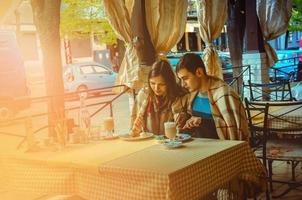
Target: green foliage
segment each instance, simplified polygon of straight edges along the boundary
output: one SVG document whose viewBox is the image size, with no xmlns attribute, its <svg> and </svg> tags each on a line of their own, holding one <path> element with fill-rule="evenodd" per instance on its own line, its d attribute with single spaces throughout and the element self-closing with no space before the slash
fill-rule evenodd
<svg viewBox="0 0 302 200">
<path fill-rule="evenodd" d="M 117 38 L 109 23 L 105 17 L 103 8 L 102 1 L 98 0 L 91 0 L 87 1 L 79 0 L 62 0 L 60 28 L 62 37 L 66 35 L 70 38 L 89 38 L 91 33 L 92 33 L 97 37 L 97 41 L 110 45 L 117 43 Z"/>
<path fill-rule="evenodd" d="M 291 1 L 293 2 L 293 7 L 294 9 L 299 11 L 301 14 L 302 10 L 302 0 L 295 0 Z"/>
<path fill-rule="evenodd" d="M 302 31 L 302 0 L 293 0 L 293 4 L 292 15 L 289 24 L 288 30 L 291 32 L 298 31 Z"/>
<path fill-rule="evenodd" d="M 291 32 L 298 31 L 302 31 L 302 14 L 298 11 L 294 9 L 292 11 L 292 16 L 290 20 L 288 30 Z"/>
</svg>

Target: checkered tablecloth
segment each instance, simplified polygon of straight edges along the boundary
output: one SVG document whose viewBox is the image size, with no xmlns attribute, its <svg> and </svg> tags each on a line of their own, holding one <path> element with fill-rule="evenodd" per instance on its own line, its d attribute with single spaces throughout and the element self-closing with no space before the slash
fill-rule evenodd
<svg viewBox="0 0 302 200">
<path fill-rule="evenodd" d="M 16 191 L 20 191 L 44 194 L 76 194 L 86 199 L 108 199 L 112 200 L 117 199 L 175 199 L 188 200 L 204 198 L 218 189 L 227 187 L 231 181 L 236 181 L 254 183 L 262 188 L 264 179 L 260 179 L 266 175 L 261 164 L 251 151 L 247 143 L 238 141 L 230 141 L 199 139 L 195 139 L 194 141 L 187 143 L 181 148 L 170 150 L 152 140 L 129 142 L 118 140 L 102 142 L 76 148 L 72 147 L 59 152 L 47 152 L 19 154 L 2 158 L 9 176 L 9 187 Z"/>
</svg>

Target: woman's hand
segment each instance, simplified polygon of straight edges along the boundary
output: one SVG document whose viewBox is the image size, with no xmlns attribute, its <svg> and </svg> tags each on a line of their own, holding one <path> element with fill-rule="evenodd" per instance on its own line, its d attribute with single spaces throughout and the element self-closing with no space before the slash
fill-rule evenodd
<svg viewBox="0 0 302 200">
<path fill-rule="evenodd" d="M 202 119 L 203 118 L 199 117 L 192 116 L 188 121 L 187 119 L 185 126 L 182 128 L 186 129 L 190 129 L 196 127 L 197 127 L 201 124 L 202 120 Z"/>
<path fill-rule="evenodd" d="M 144 125 L 144 120 L 142 116 L 138 116 L 135 120 L 133 125 L 132 130 L 130 133 L 130 135 L 134 136 L 138 136 L 142 130 Z"/>
</svg>

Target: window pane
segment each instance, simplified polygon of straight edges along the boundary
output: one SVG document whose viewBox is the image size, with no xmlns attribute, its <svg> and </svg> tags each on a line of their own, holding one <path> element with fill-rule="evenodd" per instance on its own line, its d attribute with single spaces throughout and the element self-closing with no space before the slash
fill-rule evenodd
<svg viewBox="0 0 302 200">
<path fill-rule="evenodd" d="M 94 71 L 92 67 L 93 66 L 81 66 L 80 69 L 82 74 L 90 74 L 94 73 Z"/>
<path fill-rule="evenodd" d="M 108 73 L 108 70 L 102 67 L 96 66 L 94 66 L 96 72 L 98 73 L 102 73 L 103 74 Z"/>
</svg>

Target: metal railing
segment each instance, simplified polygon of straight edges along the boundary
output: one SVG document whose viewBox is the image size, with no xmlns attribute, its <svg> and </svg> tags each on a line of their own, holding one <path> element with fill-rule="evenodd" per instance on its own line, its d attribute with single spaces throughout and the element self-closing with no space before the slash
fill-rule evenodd
<svg viewBox="0 0 302 200">
<path fill-rule="evenodd" d="M 235 67 L 232 69 L 236 68 L 240 68 L 242 69 L 240 73 L 236 76 L 234 76 L 225 80 L 229 85 L 233 87 L 238 94 L 243 98 L 243 90 L 247 84 L 246 85 L 243 79 L 243 76 L 245 76 L 247 72 L 248 74 L 246 75 L 250 78 L 247 79 L 251 80 L 251 66 L 249 65 L 245 65 L 241 66 Z M 242 83 L 239 82 L 242 81 Z"/>
<path fill-rule="evenodd" d="M 296 81 L 297 79 L 298 65 L 299 61 L 299 57 L 291 57 L 293 58 L 280 59 L 274 66 L 269 69 L 274 71 L 273 72 L 274 76 L 273 77 L 269 77 L 272 82 L 286 80 L 292 82 Z M 282 62 L 289 63 L 289 65 L 285 65 L 281 67 L 276 67 L 277 64 Z M 290 69 L 293 68 L 292 70 Z M 286 70 L 289 69 L 291 70 Z"/>
<path fill-rule="evenodd" d="M 91 118 L 109 106 L 110 115 L 112 118 L 113 114 L 112 104 L 115 101 L 128 91 L 130 89 L 124 85 L 118 85 L 116 86 L 85 90 L 78 92 L 66 93 L 61 95 L 53 96 L 46 96 L 31 98 L 27 99 L 31 102 L 30 105 L 37 103 L 46 103 L 53 100 L 55 98 L 62 97 L 66 100 L 74 99 L 79 101 L 79 95 L 84 93 L 88 94 L 87 99 L 96 99 L 100 97 L 106 97 L 116 95 L 112 99 L 108 100 L 90 103 L 85 105 L 85 107 L 93 107 L 101 105 L 102 106 L 88 116 Z M 4 122 L 0 122 L 0 127 L 4 127 L 20 122 L 25 124 L 27 119 L 31 118 L 46 117 L 50 114 L 54 114 L 55 113 L 43 112 L 42 113 L 32 114 L 28 116 L 22 116 L 11 119 Z M 0 131 L 0 135 L 4 135 L 23 138 L 23 140 L 18 144 L 17 148 L 20 148 L 26 139 L 26 135 L 21 135 L 13 133 L 6 132 Z M 122 87 L 122 91 L 116 94 L 112 93 L 112 92 L 106 95 L 95 95 L 95 93 L 101 93 L 110 90 L 117 89 L 121 89 Z M 35 130 L 33 130 L 33 134 L 37 134 L 39 132 L 43 130 L 51 127 L 48 123 L 47 125 L 40 127 Z M 64 110 L 65 113 L 69 111 L 75 110 L 79 110 L 82 106 L 75 106 L 68 108 L 65 107 Z M 93 93 L 93 96 L 88 96 Z"/>
</svg>

